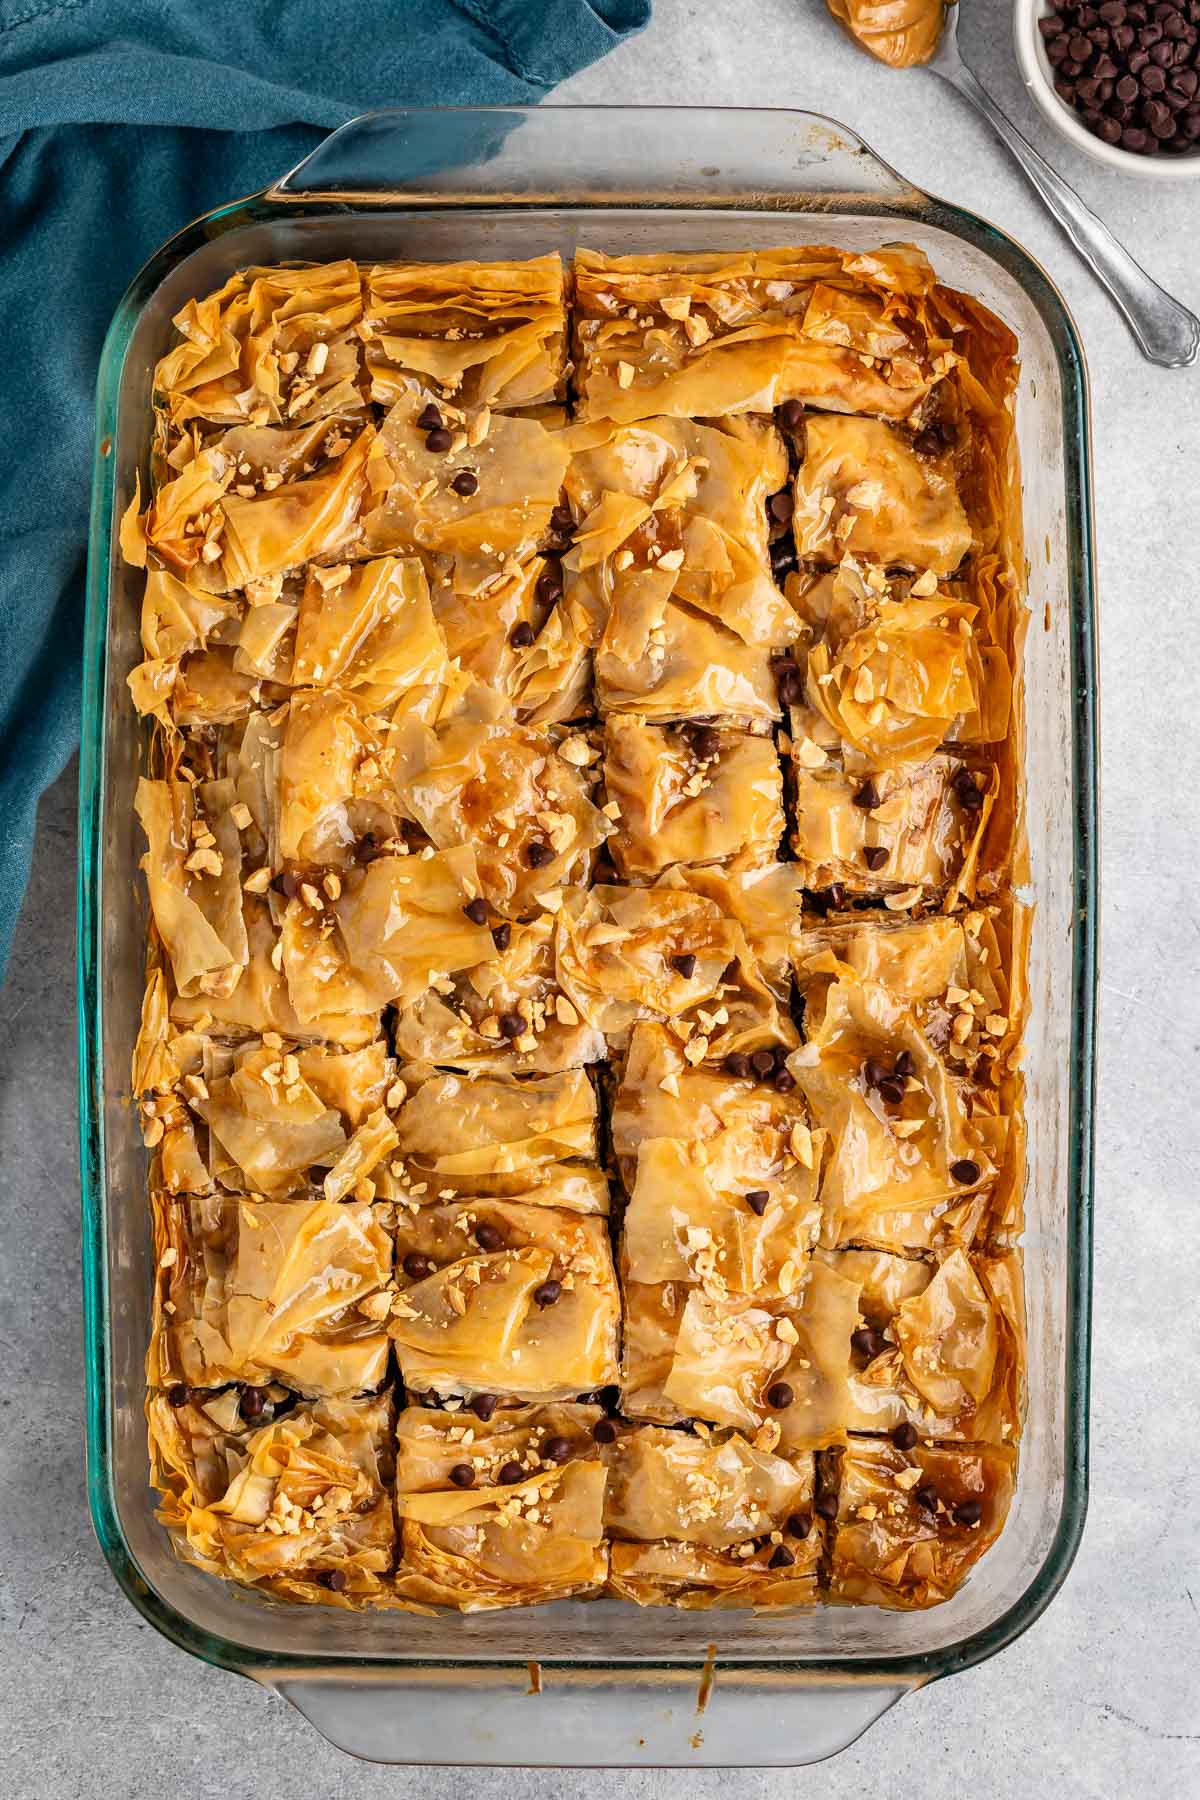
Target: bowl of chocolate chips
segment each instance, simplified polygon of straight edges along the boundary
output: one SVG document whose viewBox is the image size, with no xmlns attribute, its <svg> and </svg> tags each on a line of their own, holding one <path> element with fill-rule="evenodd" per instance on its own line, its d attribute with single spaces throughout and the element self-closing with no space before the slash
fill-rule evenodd
<svg viewBox="0 0 1200 1800">
<path fill-rule="evenodd" d="M 1154 178 L 1200 176 L 1200 0 L 1017 0 L 1014 18 L 1016 52 L 1026 86 L 1046 117 L 1073 143 L 1106 164 Z"/>
</svg>

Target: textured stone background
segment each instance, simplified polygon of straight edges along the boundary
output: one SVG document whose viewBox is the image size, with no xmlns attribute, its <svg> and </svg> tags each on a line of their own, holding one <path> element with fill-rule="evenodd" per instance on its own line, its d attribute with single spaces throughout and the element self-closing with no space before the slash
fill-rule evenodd
<svg viewBox="0 0 1200 1800">
<path fill-rule="evenodd" d="M 1083 333 L 1092 370 L 1101 581 L 1104 748 L 1102 1010 L 1091 1517 L 1077 1565 L 1048 1614 L 1015 1645 L 985 1665 L 906 1699 L 856 1746 L 822 1768 L 792 1773 L 553 1773 L 385 1770 L 354 1763 L 326 1745 L 282 1700 L 184 1657 L 141 1623 L 108 1576 L 88 1524 L 83 1479 L 74 1044 L 74 771 L 45 802 L 34 880 L 0 1010 L 0 1169 L 6 1245 L 0 1284 L 0 1717 L 0 1792 L 17 1800 L 104 1795 L 150 1800 L 367 1800 L 376 1796 L 538 1800 L 586 1794 L 647 1800 L 920 1795 L 920 1799 L 1119 1796 L 1134 1789 L 1169 1800 L 1200 1794 L 1194 1241 L 1197 1182 L 1192 1123 L 1200 1080 L 1200 915 L 1194 878 L 1200 772 L 1194 709 L 1196 492 L 1200 453 L 1199 372 L 1153 371 L 984 127 L 930 77 L 879 70 L 844 43 L 815 0 L 657 0 L 652 30 L 559 92 L 560 100 L 812 106 L 844 119 L 913 180 L 998 222 L 1044 262 L 1065 292 Z M 991 91 L 1162 282 L 1200 309 L 1200 184 L 1159 185 L 1106 172 L 1054 140 L 1019 88 L 1005 0 L 969 0 L 963 37 Z"/>
</svg>

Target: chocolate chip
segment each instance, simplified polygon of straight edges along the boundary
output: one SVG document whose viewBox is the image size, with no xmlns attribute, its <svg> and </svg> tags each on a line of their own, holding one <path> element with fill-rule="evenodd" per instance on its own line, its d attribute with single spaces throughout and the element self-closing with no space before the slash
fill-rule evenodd
<svg viewBox="0 0 1200 1800">
<path fill-rule="evenodd" d="M 298 893 L 302 879 L 292 872 L 286 871 L 275 878 L 271 885 L 274 890 L 284 898 L 291 899 Z"/>
<path fill-rule="evenodd" d="M 798 399 L 793 398 L 785 401 L 779 406 L 778 413 L 780 422 L 784 428 L 790 431 L 797 431 L 804 421 L 805 411 L 803 403 Z"/>
<path fill-rule="evenodd" d="M 610 1444 L 616 1441 L 618 1434 L 617 1426 L 610 1419 L 600 1419 L 592 1428 L 592 1436 L 595 1442 L 602 1445 Z"/>
<path fill-rule="evenodd" d="M 416 419 L 417 426 L 424 431 L 428 431 L 441 428 L 444 423 L 443 417 L 438 407 L 430 401 Z"/>
<path fill-rule="evenodd" d="M 885 1064 L 874 1058 L 868 1058 L 863 1066 L 864 1079 L 869 1087 L 878 1087 L 879 1083 L 888 1077 L 888 1070 Z"/>
<path fill-rule="evenodd" d="M 791 492 L 786 489 L 771 496 L 767 503 L 768 510 L 771 517 L 780 524 L 787 524 L 792 518 L 794 510 L 794 501 Z"/>
<path fill-rule="evenodd" d="M 356 861 L 361 865 L 365 866 L 387 854 L 375 833 L 367 832 L 356 844 L 354 853 Z"/>
<path fill-rule="evenodd" d="M 980 1171 L 979 1165 L 974 1159 L 964 1158 L 955 1161 L 950 1167 L 950 1174 L 955 1181 L 964 1185 L 972 1185 L 979 1179 Z"/>
<path fill-rule="evenodd" d="M 510 1460 L 501 1466 L 497 1475 L 498 1482 L 502 1485 L 513 1485 L 525 1479 L 526 1472 L 516 1460 Z"/>
<path fill-rule="evenodd" d="M 555 860 L 555 852 L 551 846 L 539 840 L 533 840 L 526 846 L 525 855 L 526 862 L 532 868 L 543 868 Z"/>
<path fill-rule="evenodd" d="M 402 1264 L 403 1271 L 411 1280 L 420 1281 L 431 1273 L 433 1265 L 426 1257 L 414 1251 L 408 1253 L 403 1257 Z"/>
<path fill-rule="evenodd" d="M 762 1217 L 769 1202 L 770 1196 L 769 1190 L 758 1189 L 747 1192 L 745 1196 L 746 1202 L 756 1216 Z"/>
<path fill-rule="evenodd" d="M 753 1052 L 750 1058 L 750 1064 L 755 1074 L 764 1080 L 775 1072 L 775 1056 L 772 1050 L 764 1048 Z"/>
<path fill-rule="evenodd" d="M 835 882 L 825 890 L 830 910 L 839 910 L 845 905 L 845 889 L 843 883 Z"/>
<path fill-rule="evenodd" d="M 563 583 L 560 571 L 552 565 L 547 565 L 538 578 L 535 590 L 537 598 L 543 605 L 554 606 L 563 595 Z"/>
<path fill-rule="evenodd" d="M 526 1021 L 520 1013 L 511 1011 L 500 1015 L 498 1021 L 500 1031 L 506 1038 L 514 1039 L 523 1035 L 526 1029 Z"/>
<path fill-rule="evenodd" d="M 915 1445 L 918 1439 L 917 1429 L 910 1422 L 906 1421 L 896 1427 L 891 1434 L 892 1441 L 896 1448 L 904 1452 L 910 1451 Z"/>
<path fill-rule="evenodd" d="M 494 1225 L 486 1221 L 482 1221 L 476 1224 L 473 1234 L 476 1242 L 485 1252 L 493 1253 L 499 1251 L 503 1247 L 505 1240 L 502 1232 Z"/>
<path fill-rule="evenodd" d="M 254 1387 L 245 1387 L 240 1395 L 239 1409 L 243 1418 L 250 1422 L 261 1419 L 269 1404 L 269 1397 L 264 1391 Z"/>
<path fill-rule="evenodd" d="M 914 1073 L 915 1065 L 913 1056 L 909 1051 L 903 1050 L 896 1056 L 893 1067 L 893 1071 L 896 1076 L 902 1078 L 908 1078 Z"/>
<path fill-rule="evenodd" d="M 544 1308 L 554 1305 L 559 1301 L 563 1290 L 560 1281 L 553 1279 L 549 1279 L 534 1289 L 532 1297 L 539 1307 Z"/>
<path fill-rule="evenodd" d="M 798 666 L 790 659 L 777 663 L 775 670 L 777 690 L 781 703 L 788 706 L 801 704 L 804 693 L 804 681 Z"/>
<path fill-rule="evenodd" d="M 853 796 L 853 804 L 865 810 L 872 810 L 878 807 L 882 801 L 873 779 L 868 779 Z"/>
<path fill-rule="evenodd" d="M 724 1062 L 724 1067 L 727 1073 L 738 1079 L 744 1079 L 750 1076 L 752 1067 L 751 1060 L 746 1054 L 739 1052 L 729 1053 Z"/>
<path fill-rule="evenodd" d="M 936 1512 L 938 1496 L 935 1488 L 931 1484 L 925 1483 L 915 1488 L 912 1496 L 915 1503 L 925 1511 Z"/>
<path fill-rule="evenodd" d="M 795 1559 L 794 1553 L 784 1544 L 776 1546 L 769 1560 L 769 1568 L 776 1568 L 788 1567 L 794 1565 Z"/>
<path fill-rule="evenodd" d="M 802 1540 L 808 1536 L 811 1529 L 811 1519 L 805 1515 L 793 1514 L 788 1517 L 785 1527 L 788 1533 Z"/>
<path fill-rule="evenodd" d="M 720 737 L 718 732 L 710 726 L 698 726 L 694 725 L 689 728 L 691 746 L 696 757 L 701 760 L 712 760 L 720 753 Z"/>
<path fill-rule="evenodd" d="M 574 528 L 574 519 L 570 507 L 560 504 L 552 509 L 550 516 L 550 526 L 557 534 L 570 534 Z"/>
<path fill-rule="evenodd" d="M 883 868 L 889 859 L 890 852 L 884 845 L 863 847 L 863 857 L 867 867 L 872 872 L 877 872 Z"/>
<path fill-rule="evenodd" d="M 671 957 L 671 962 L 676 971 L 686 980 L 691 980 L 694 976 L 698 959 L 692 952 Z"/>
<path fill-rule="evenodd" d="M 563 1435 L 552 1435 L 542 1444 L 540 1453 L 543 1460 L 558 1464 L 564 1463 L 570 1458 L 572 1451 L 571 1442 Z"/>
<path fill-rule="evenodd" d="M 512 928 L 511 923 L 505 922 L 492 928 L 492 935 L 494 944 L 497 950 L 502 953 L 507 951 L 511 942 Z"/>
<path fill-rule="evenodd" d="M 773 1383 L 767 1388 L 765 1398 L 768 1405 L 775 1410 L 784 1410 L 792 1404 L 795 1396 L 793 1388 L 785 1381 L 780 1380 Z"/>
<path fill-rule="evenodd" d="M 512 630 L 509 635 L 509 642 L 512 647 L 519 649 L 527 648 L 535 642 L 535 632 L 531 623 L 527 621 L 520 621 Z"/>
<path fill-rule="evenodd" d="M 906 1090 L 904 1082 L 894 1076 L 889 1075 L 877 1084 L 878 1091 L 881 1098 L 887 1105 L 896 1106 L 903 1100 Z"/>
<path fill-rule="evenodd" d="M 886 1347 L 885 1342 L 881 1335 L 871 1327 L 864 1327 L 856 1330 L 851 1334 L 851 1345 L 855 1351 L 869 1360 L 872 1360 L 883 1352 Z"/>
<path fill-rule="evenodd" d="M 487 902 L 481 897 L 477 897 L 464 904 L 462 910 L 469 921 L 479 926 L 486 924 L 488 916 L 488 909 Z"/>
<path fill-rule="evenodd" d="M 973 1526 L 979 1523 L 983 1515 L 983 1509 L 981 1501 L 970 1499 L 957 1504 L 953 1509 L 952 1516 L 956 1523 L 965 1527 Z"/>
<path fill-rule="evenodd" d="M 818 1496 L 814 1503 L 814 1510 L 817 1515 L 829 1521 L 836 1520 L 838 1512 L 838 1500 L 835 1494 L 828 1492 Z"/>
<path fill-rule="evenodd" d="M 478 476 L 471 470 L 462 470 L 453 477 L 449 485 L 454 492 L 463 497 L 473 496 L 478 490 L 479 486 Z"/>
<path fill-rule="evenodd" d="M 917 433 L 913 441 L 913 447 L 919 457 L 930 458 L 936 457 L 944 453 L 946 446 L 943 436 L 936 425 L 931 425 Z"/>
<path fill-rule="evenodd" d="M 593 866 L 593 878 L 595 883 L 599 885 L 612 885 L 618 882 L 618 871 L 610 859 L 603 855 L 598 855 Z"/>
<path fill-rule="evenodd" d="M 481 1422 L 488 1422 L 494 1414 L 499 1403 L 498 1396 L 491 1394 L 480 1394 L 473 1397 L 469 1402 L 470 1409 Z"/>
<path fill-rule="evenodd" d="M 167 1391 L 167 1399 L 170 1406 L 176 1410 L 189 1403 L 191 1397 L 191 1390 L 186 1384 L 176 1383 Z"/>
<path fill-rule="evenodd" d="M 451 1467 L 448 1473 L 450 1482 L 457 1487 L 464 1489 L 473 1488 L 475 1481 L 475 1471 L 470 1464 L 460 1463 Z"/>
<path fill-rule="evenodd" d="M 427 449 L 432 453 L 441 454 L 450 450 L 453 439 L 451 432 L 444 427 L 436 427 L 428 432 L 425 440 Z"/>
<path fill-rule="evenodd" d="M 777 1092 L 784 1094 L 791 1092 L 796 1086 L 795 1077 L 784 1067 L 774 1075 L 773 1085 Z"/>
</svg>

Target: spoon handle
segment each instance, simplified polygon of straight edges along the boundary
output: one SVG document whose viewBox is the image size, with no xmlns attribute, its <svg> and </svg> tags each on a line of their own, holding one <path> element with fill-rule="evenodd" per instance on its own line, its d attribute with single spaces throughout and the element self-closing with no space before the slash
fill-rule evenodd
<svg viewBox="0 0 1200 1800">
<path fill-rule="evenodd" d="M 1125 318 L 1146 359 L 1169 369 L 1192 364 L 1200 347 L 1200 319 L 1156 283 L 1115 238 L 1112 233 L 1026 139 L 986 91 L 966 64 L 960 61 L 953 68 L 937 71 L 988 120 L 1099 282 L 1104 286 Z"/>
</svg>

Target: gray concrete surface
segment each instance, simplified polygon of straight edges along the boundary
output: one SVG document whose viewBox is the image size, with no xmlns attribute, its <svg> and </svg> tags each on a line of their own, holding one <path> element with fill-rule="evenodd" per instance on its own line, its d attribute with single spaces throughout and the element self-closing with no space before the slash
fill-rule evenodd
<svg viewBox="0 0 1200 1800">
<path fill-rule="evenodd" d="M 1115 1797 L 1134 1791 L 1169 1800 L 1200 1795 L 1194 1218 L 1198 1186 L 1192 1131 L 1200 1083 L 1200 915 L 1193 871 L 1200 823 L 1200 759 L 1195 721 L 1197 476 L 1200 465 L 1199 373 L 1160 373 L 1140 361 L 1122 325 L 979 124 L 927 78 L 874 69 L 840 38 L 815 0 L 658 0 L 652 31 L 559 92 L 563 100 L 814 105 L 843 118 L 913 179 L 1000 222 L 1043 260 L 1065 291 L 1085 337 L 1094 383 L 1104 708 L 1103 969 L 1091 1519 L 1078 1562 L 1058 1600 L 1025 1638 L 988 1664 L 910 1697 L 835 1763 L 789 1774 L 544 1774 L 370 1769 L 335 1753 L 278 1699 L 187 1659 L 142 1624 L 111 1582 L 89 1529 L 83 1485 L 73 995 L 73 772 L 46 799 L 35 874 L 0 1012 L 0 1188 L 6 1220 L 0 1310 L 0 1790 L 10 1800 L 275 1800 L 424 1796 L 434 1800 L 539 1800 L 584 1794 L 646 1800 L 919 1795 L 920 1800 Z M 1060 147 L 1022 96 L 1009 43 L 1006 0 L 970 0 L 964 35 L 995 94 L 1163 282 L 1200 307 L 1200 185 L 1164 187 L 1111 174 Z"/>
</svg>

